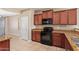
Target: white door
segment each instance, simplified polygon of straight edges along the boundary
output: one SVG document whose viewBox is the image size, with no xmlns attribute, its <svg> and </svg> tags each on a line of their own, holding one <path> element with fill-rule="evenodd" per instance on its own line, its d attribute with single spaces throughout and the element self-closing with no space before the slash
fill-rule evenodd
<svg viewBox="0 0 79 59">
<path fill-rule="evenodd" d="M 19 21 L 20 27 L 20 37 L 25 40 L 28 40 L 28 16 L 21 16 L 20 23 Z"/>
</svg>

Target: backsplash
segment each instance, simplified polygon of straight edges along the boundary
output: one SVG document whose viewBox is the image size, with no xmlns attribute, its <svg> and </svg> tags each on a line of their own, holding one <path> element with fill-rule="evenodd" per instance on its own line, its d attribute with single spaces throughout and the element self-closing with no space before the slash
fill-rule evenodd
<svg viewBox="0 0 79 59">
<path fill-rule="evenodd" d="M 56 30 L 74 30 L 75 27 L 76 29 L 76 25 L 42 25 L 44 26 L 39 25 L 34 28 L 42 29 L 44 27 L 53 27 L 55 31 Z"/>
</svg>

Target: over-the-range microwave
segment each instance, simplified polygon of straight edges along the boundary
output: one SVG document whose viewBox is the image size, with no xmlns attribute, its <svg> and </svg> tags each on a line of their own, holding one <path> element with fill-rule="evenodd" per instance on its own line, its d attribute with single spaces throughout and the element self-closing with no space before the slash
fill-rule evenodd
<svg viewBox="0 0 79 59">
<path fill-rule="evenodd" d="M 42 19 L 42 25 L 50 25 L 54 22 L 52 22 L 52 18 L 48 18 L 46 19 Z"/>
</svg>

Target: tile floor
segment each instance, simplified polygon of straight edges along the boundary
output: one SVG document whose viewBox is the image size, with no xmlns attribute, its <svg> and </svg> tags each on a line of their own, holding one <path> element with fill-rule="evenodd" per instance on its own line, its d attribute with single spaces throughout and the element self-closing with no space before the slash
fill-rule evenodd
<svg viewBox="0 0 79 59">
<path fill-rule="evenodd" d="M 52 46 L 50 46 L 44 45 L 36 42 L 30 41 L 30 42 L 17 38 L 12 38 L 10 41 L 10 50 L 13 51 L 64 51 L 66 50 L 58 47 Z"/>
</svg>

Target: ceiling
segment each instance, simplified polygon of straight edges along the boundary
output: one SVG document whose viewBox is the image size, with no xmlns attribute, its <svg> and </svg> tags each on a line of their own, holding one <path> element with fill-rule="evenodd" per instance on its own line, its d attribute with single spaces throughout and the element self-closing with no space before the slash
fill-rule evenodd
<svg viewBox="0 0 79 59">
<path fill-rule="evenodd" d="M 52 9 L 50 8 L 1 8 L 4 10 L 14 12 L 20 12 L 24 10 L 32 10 L 36 11 L 45 10 Z"/>
<path fill-rule="evenodd" d="M 28 10 L 41 11 L 52 9 L 55 11 L 63 10 L 68 9 L 70 8 L 0 8 L 0 16 L 9 16 L 18 14 L 22 11 Z"/>
<path fill-rule="evenodd" d="M 7 11 L 15 12 L 19 12 L 25 10 L 30 10 L 30 9 L 35 11 L 46 10 L 53 9 L 55 11 L 62 10 L 71 9 L 69 8 L 0 8 Z"/>
<path fill-rule="evenodd" d="M 38 11 L 50 9 L 51 8 L 0 8 L 0 16 L 10 16 L 19 14 L 21 11 L 30 10 Z"/>
<path fill-rule="evenodd" d="M 6 10 L 0 9 L 0 16 L 9 16 L 18 15 L 20 13 L 8 11 Z"/>
<path fill-rule="evenodd" d="M 28 10 L 28 8 L 1 8 L 4 10 L 14 12 L 19 12 L 23 10 Z"/>
</svg>

